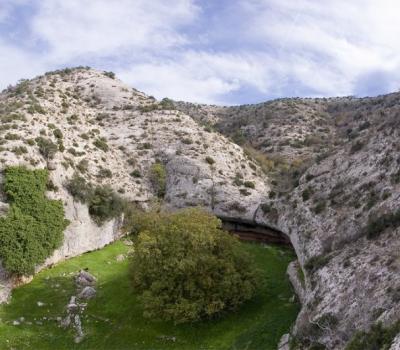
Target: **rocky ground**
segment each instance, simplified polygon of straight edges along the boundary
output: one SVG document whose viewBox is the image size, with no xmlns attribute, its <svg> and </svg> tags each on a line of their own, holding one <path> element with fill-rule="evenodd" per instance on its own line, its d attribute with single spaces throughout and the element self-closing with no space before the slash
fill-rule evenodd
<svg viewBox="0 0 400 350">
<path fill-rule="evenodd" d="M 289 235 L 299 260 L 299 266 L 290 269 L 291 278 L 299 291 L 303 305 L 292 334 L 298 348 L 310 348 L 320 343 L 328 349 L 343 349 L 357 330 L 367 330 L 377 321 L 389 326 L 400 319 L 400 241 L 399 237 L 400 165 L 399 151 L 400 95 L 394 94 L 373 98 L 283 99 L 260 104 L 231 107 L 207 106 L 167 100 L 158 101 L 124 84 L 109 73 L 83 68 L 50 73 L 6 90 L 0 95 L 1 139 L 0 161 L 3 167 L 18 164 L 49 169 L 54 187 L 48 196 L 63 199 L 67 218 L 72 222 L 66 230 L 63 246 L 48 260 L 47 264 L 103 246 L 119 236 L 120 220 L 112 220 L 100 226 L 91 219 L 86 205 L 75 201 L 64 186 L 76 173 L 95 184 L 108 184 L 123 197 L 147 207 L 160 199 L 151 178 L 152 164 L 162 164 L 166 171 L 166 186 L 162 204 L 169 209 L 199 205 L 208 208 L 221 217 L 251 220 L 277 229 Z M 0 299 L 4 300 L 15 282 L 3 270 L 0 275 L 4 288 L 0 290 Z M 59 147 L 51 156 L 45 154 L 36 140 L 40 137 L 51 141 Z M 1 208 L 6 212 L 7 205 L 3 196 Z"/>
</svg>

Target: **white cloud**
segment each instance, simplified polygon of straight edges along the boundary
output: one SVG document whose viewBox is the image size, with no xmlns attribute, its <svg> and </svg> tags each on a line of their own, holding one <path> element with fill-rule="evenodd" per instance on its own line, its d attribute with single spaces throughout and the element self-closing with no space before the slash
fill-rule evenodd
<svg viewBox="0 0 400 350">
<path fill-rule="evenodd" d="M 4 42 L 0 38 L 0 69 L 1 73 L 0 90 L 4 88 L 9 84 L 15 84 L 19 80 L 25 78 L 32 78 L 37 75 L 43 74 L 48 69 L 48 65 L 43 62 L 40 58 L 33 54 L 31 54 L 14 46 L 12 46 Z"/>
<path fill-rule="evenodd" d="M 194 0 L 67 0 L 0 0 L 0 22 L 9 19 L 13 6 L 24 4 L 36 5 L 28 24 L 29 31 L 25 45 L 7 42 L 0 36 L 0 69 L 3 73 L 0 82 L 2 86 L 18 79 L 61 66 L 86 64 L 116 70 L 119 75 L 136 87 L 159 98 L 167 96 L 177 99 L 222 104 L 246 89 L 265 97 L 309 94 L 319 96 L 346 95 L 357 93 L 383 92 L 398 88 L 400 83 L 400 26 L 397 18 L 400 8 L 398 0 L 363 0 L 324 2 L 316 0 L 243 0 L 217 7 Z M 221 11 L 221 7 L 227 7 L 221 13 L 208 11 Z"/>
<path fill-rule="evenodd" d="M 244 35 L 250 40 L 255 40 L 261 45 L 265 44 L 275 47 L 277 51 L 276 57 L 282 66 L 286 66 L 285 70 L 304 85 L 315 89 L 324 95 L 335 94 L 352 94 L 359 78 L 376 71 L 391 71 L 396 72 L 400 66 L 400 27 L 397 16 L 400 9 L 400 2 L 393 0 L 365 0 L 324 2 L 309 0 L 290 1 L 286 0 L 251 0 L 242 4 L 242 9 L 252 24 Z M 294 62 L 295 58 L 302 56 L 301 65 Z"/>
<path fill-rule="evenodd" d="M 266 93 L 270 87 L 265 77 L 268 69 L 265 63 L 268 58 L 261 55 L 211 53 L 198 51 L 188 51 L 180 55 L 168 60 L 163 59 L 147 63 L 135 64 L 118 72 L 120 77 L 135 86 L 140 86 L 142 90 L 159 98 L 167 96 L 176 99 L 206 103 L 224 103 L 224 95 L 238 90 L 242 85 L 250 85 Z"/>
<path fill-rule="evenodd" d="M 112 55 L 117 56 L 127 52 L 137 56 L 140 55 L 140 50 L 159 51 L 182 44 L 188 39 L 178 31 L 181 26 L 190 23 L 195 17 L 199 9 L 191 0 L 175 0 L 171 2 L 160 0 L 119 0 L 115 1 L 105 0 L 42 0 L 39 4 L 38 13 L 32 22 L 32 32 L 36 38 L 46 43 L 49 47 L 49 53 L 53 59 L 67 61 L 81 57 L 96 56 L 104 57 Z"/>
</svg>

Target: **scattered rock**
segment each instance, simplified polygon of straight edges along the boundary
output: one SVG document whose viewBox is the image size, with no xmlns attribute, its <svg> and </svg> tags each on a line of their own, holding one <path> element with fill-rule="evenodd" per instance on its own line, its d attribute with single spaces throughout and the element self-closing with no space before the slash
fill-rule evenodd
<svg viewBox="0 0 400 350">
<path fill-rule="evenodd" d="M 51 170 L 56 170 L 57 168 L 57 164 L 56 162 L 52 160 L 48 160 L 47 163 L 47 169 L 53 171 Z"/>
<path fill-rule="evenodd" d="M 96 296 L 96 291 L 93 287 L 89 286 L 86 286 L 80 293 L 78 296 L 78 298 L 88 300 L 86 299 L 90 299 Z"/>
<path fill-rule="evenodd" d="M 116 256 L 116 261 L 120 262 L 125 260 L 126 256 L 124 254 L 120 254 Z"/>
<path fill-rule="evenodd" d="M 95 284 L 96 282 L 96 278 L 88 272 L 84 270 L 81 270 L 76 278 L 76 283 L 78 286 L 79 287 L 91 286 Z"/>
<path fill-rule="evenodd" d="M 79 307 L 76 302 L 76 296 L 71 296 L 69 303 L 67 306 L 67 308 L 68 312 L 72 312 L 77 310 Z"/>
</svg>

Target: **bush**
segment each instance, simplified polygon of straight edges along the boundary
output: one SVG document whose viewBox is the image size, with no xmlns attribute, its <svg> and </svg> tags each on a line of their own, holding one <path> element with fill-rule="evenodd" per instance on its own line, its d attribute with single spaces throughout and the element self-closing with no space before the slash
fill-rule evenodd
<svg viewBox="0 0 400 350">
<path fill-rule="evenodd" d="M 245 181 L 244 184 L 245 187 L 253 189 L 255 188 L 255 183 L 252 181 Z"/>
<path fill-rule="evenodd" d="M 133 170 L 130 174 L 131 176 L 136 178 L 140 178 L 142 177 L 141 172 L 137 169 Z"/>
<path fill-rule="evenodd" d="M 175 106 L 173 100 L 172 100 L 168 98 L 163 98 L 160 103 L 160 108 L 164 110 L 175 110 Z"/>
<path fill-rule="evenodd" d="M 150 181 L 154 190 L 159 198 L 163 198 L 165 194 L 166 190 L 166 177 L 167 175 L 166 170 L 164 165 L 160 163 L 156 163 L 151 166 L 150 171 Z"/>
<path fill-rule="evenodd" d="M 111 187 L 107 186 L 98 186 L 94 188 L 91 183 L 89 183 L 82 177 L 76 174 L 74 174 L 73 178 L 68 181 L 65 186 L 69 193 L 73 196 L 75 200 L 88 205 L 89 213 L 94 221 L 99 225 L 113 218 L 120 216 L 124 211 L 126 207 L 126 201 L 113 191 Z"/>
<path fill-rule="evenodd" d="M 144 305 L 144 317 L 160 318 L 180 323 L 207 318 L 217 315 L 224 311 L 235 309 L 245 301 L 253 297 L 256 291 L 258 283 L 257 274 L 250 257 L 244 252 L 238 240 L 221 229 L 221 221 L 214 216 L 199 209 L 190 208 L 170 215 L 162 214 L 142 215 L 143 221 L 131 261 L 133 286 L 140 294 L 140 299 Z"/>
<path fill-rule="evenodd" d="M 101 167 L 98 172 L 97 177 L 102 178 L 112 178 L 113 175 L 111 170 Z"/>
<path fill-rule="evenodd" d="M 92 217 L 96 223 L 101 224 L 109 220 L 122 214 L 125 208 L 125 201 L 113 191 L 111 187 L 107 186 L 97 186 L 94 190 L 91 196 L 88 204 L 89 208 L 89 213 Z"/>
<path fill-rule="evenodd" d="M 86 203 L 89 202 L 91 196 L 92 188 L 90 184 L 88 184 L 84 178 L 76 174 L 74 174 L 74 175 L 65 185 L 65 186 L 68 191 L 74 198 L 76 200 L 82 203 Z"/>
<path fill-rule="evenodd" d="M 323 254 L 315 256 L 314 256 L 307 260 L 304 266 L 305 269 L 311 272 L 314 272 L 319 269 L 326 265 L 330 260 L 331 258 L 332 257 L 327 254 Z"/>
<path fill-rule="evenodd" d="M 39 151 L 45 159 L 53 159 L 58 150 L 58 146 L 49 139 L 48 139 L 41 137 L 36 137 L 36 142 L 39 148 Z"/>
<path fill-rule="evenodd" d="M 115 73 L 111 71 L 107 71 L 103 73 L 104 75 L 112 79 L 115 79 Z"/>
<path fill-rule="evenodd" d="M 304 189 L 302 193 L 302 197 L 303 201 L 305 201 L 309 200 L 312 194 L 312 190 L 311 192 L 310 188 L 305 188 L 307 189 Z"/>
<path fill-rule="evenodd" d="M 400 331 L 400 321 L 399 321 L 390 327 L 384 328 L 381 323 L 372 326 L 369 332 L 365 332 L 361 331 L 356 333 L 345 349 L 348 350 L 374 350 L 376 349 L 389 350 L 393 341 L 396 336 Z"/>
<path fill-rule="evenodd" d="M 59 129 L 54 129 L 53 132 L 54 136 L 58 139 L 62 139 L 63 138 L 63 134 L 61 130 Z"/>
<path fill-rule="evenodd" d="M 211 157 L 209 156 L 208 155 L 205 159 L 207 163 L 211 165 L 215 163 L 215 160 Z"/>
<path fill-rule="evenodd" d="M 367 226 L 365 230 L 367 235 L 367 238 L 372 239 L 378 237 L 385 229 L 390 228 L 396 229 L 400 224 L 400 210 L 394 211 L 396 212 L 384 214 L 377 218 L 373 217 L 372 215 L 369 217 Z"/>
<path fill-rule="evenodd" d="M 105 152 L 107 152 L 109 149 L 109 145 L 108 147 L 107 140 L 105 138 L 101 137 L 101 138 L 96 139 L 93 143 L 96 147 Z"/>
<path fill-rule="evenodd" d="M 48 170 L 28 170 L 22 167 L 10 167 L 5 170 L 5 181 L 4 188 L 10 203 L 10 209 L 7 216 L 0 218 L 0 255 L 3 265 L 8 272 L 20 275 L 33 274 L 36 265 L 42 263 L 57 248 L 61 245 L 63 238 L 63 232 L 69 223 L 64 218 L 64 211 L 61 201 L 46 199 L 45 194 L 48 178 Z"/>
</svg>

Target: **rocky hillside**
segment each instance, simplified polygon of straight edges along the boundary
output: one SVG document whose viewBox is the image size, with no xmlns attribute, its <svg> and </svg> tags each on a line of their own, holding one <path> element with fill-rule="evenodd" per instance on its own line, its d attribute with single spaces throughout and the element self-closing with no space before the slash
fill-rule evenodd
<svg viewBox="0 0 400 350">
<path fill-rule="evenodd" d="M 255 211 L 269 190 L 267 179 L 260 168 L 243 151 L 240 147 L 218 133 L 207 131 L 189 116 L 176 110 L 168 99 L 160 102 L 122 83 L 111 73 L 97 71 L 86 68 L 78 68 L 49 73 L 30 81 L 21 81 L 17 86 L 8 88 L 0 96 L 1 139 L 0 160 L 2 168 L 14 165 L 24 165 L 30 168 L 46 168 L 50 170 L 51 186 L 48 196 L 63 201 L 67 218 L 71 222 L 65 232 L 64 245 L 48 259 L 47 264 L 103 246 L 118 237 L 120 223 L 118 217 L 100 224 L 91 218 L 87 204 L 73 198 L 66 184 L 73 178 L 83 179 L 95 186 L 110 186 L 114 191 L 127 200 L 147 207 L 162 198 L 164 205 L 171 209 L 190 206 L 205 206 L 220 216 L 252 218 Z M 3 287 L 0 291 L 0 300 L 5 300 L 11 288 L 16 282 L 3 270 L 0 274 Z M 6 212 L 7 204 L 3 194 L 1 206 Z M 160 190 L 158 182 L 165 182 Z"/>
<path fill-rule="evenodd" d="M 274 227 L 288 234 L 297 253 L 300 265 L 289 267 L 290 276 L 302 299 L 303 307 L 295 326 L 291 343 L 299 348 L 309 348 L 313 346 L 322 345 L 329 349 L 343 349 L 359 330 L 368 331 L 372 325 L 381 322 L 384 327 L 390 327 L 400 320 L 400 190 L 400 160 L 399 155 L 400 93 L 375 98 L 295 99 L 278 100 L 258 105 L 233 107 L 202 106 L 185 103 L 176 103 L 178 108 L 235 140 L 257 155 L 261 163 L 267 163 L 266 172 L 272 181 L 272 189 L 266 202 L 257 216 L 258 221 Z M 399 347 L 393 343 L 392 350 Z"/>
<path fill-rule="evenodd" d="M 303 307 L 291 335 L 282 339 L 282 349 L 288 348 L 288 339 L 293 349 L 344 349 L 360 330 L 369 332 L 373 325 L 382 322 L 384 329 L 389 329 L 400 320 L 400 190 L 399 128 L 400 124 L 400 93 L 375 98 L 283 99 L 260 104 L 231 107 L 208 106 L 167 100 L 159 101 L 125 85 L 111 73 L 84 68 L 76 68 L 50 73 L 7 89 L 0 94 L 1 141 L 0 158 L 2 168 L 12 165 L 49 169 L 52 182 L 47 196 L 63 200 L 67 218 L 72 221 L 65 232 L 64 244 L 48 259 L 47 264 L 103 246 L 119 236 L 120 221 L 118 217 L 100 223 L 92 218 L 85 200 L 78 200 L 68 184 L 74 178 L 97 186 L 108 186 L 126 200 L 148 207 L 157 201 L 169 209 L 198 205 L 206 207 L 222 218 L 251 221 L 274 228 L 289 236 L 299 261 L 291 265 L 288 272 L 302 302 Z M 3 270 L 0 274 L 3 286 L 0 290 L 0 299 L 5 300 L 15 281 Z M 7 212 L 6 199 L 3 195 L 1 206 L 3 213 Z M 394 340 L 391 350 L 399 349 Z"/>
</svg>

